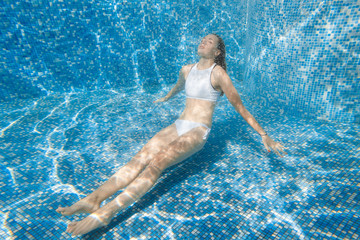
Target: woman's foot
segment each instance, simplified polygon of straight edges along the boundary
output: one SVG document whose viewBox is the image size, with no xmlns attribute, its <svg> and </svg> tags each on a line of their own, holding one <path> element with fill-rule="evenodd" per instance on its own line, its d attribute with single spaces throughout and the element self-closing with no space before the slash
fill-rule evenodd
<svg viewBox="0 0 360 240">
<path fill-rule="evenodd" d="M 68 216 L 73 214 L 82 213 L 92 213 L 99 209 L 100 205 L 101 204 L 90 201 L 85 198 L 77 202 L 71 206 L 69 207 L 59 207 L 56 211 L 61 214 L 65 216 Z"/>
<path fill-rule="evenodd" d="M 66 231 L 74 235 L 72 236 L 85 234 L 100 227 L 102 227 L 108 225 L 111 220 L 113 216 L 114 215 L 107 212 L 105 212 L 102 208 L 97 211 L 89 215 L 89 216 L 78 222 L 73 222 L 69 224 Z"/>
</svg>

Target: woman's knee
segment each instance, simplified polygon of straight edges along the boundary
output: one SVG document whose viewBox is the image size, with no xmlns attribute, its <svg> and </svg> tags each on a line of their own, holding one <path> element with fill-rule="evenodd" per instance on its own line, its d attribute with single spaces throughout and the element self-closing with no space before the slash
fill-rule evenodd
<svg viewBox="0 0 360 240">
<path fill-rule="evenodd" d="M 141 175 L 134 180 L 126 189 L 125 192 L 129 193 L 132 196 L 136 199 L 140 197 L 148 191 L 156 182 L 160 175 L 162 171 L 157 167 L 153 165 L 149 164 L 141 174 Z"/>
</svg>

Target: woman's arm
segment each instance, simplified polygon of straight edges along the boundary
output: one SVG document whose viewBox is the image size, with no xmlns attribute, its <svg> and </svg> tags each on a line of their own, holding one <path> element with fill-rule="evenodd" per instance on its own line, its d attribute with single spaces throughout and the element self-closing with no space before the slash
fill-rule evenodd
<svg viewBox="0 0 360 240">
<path fill-rule="evenodd" d="M 185 66 L 180 70 L 178 80 L 176 84 L 169 92 L 166 96 L 155 101 L 154 102 L 154 103 L 167 101 L 169 99 L 173 96 L 175 95 L 184 89 L 185 83 L 185 74 L 187 66 Z"/>
<path fill-rule="evenodd" d="M 253 129 L 258 132 L 262 139 L 266 149 L 270 152 L 270 148 L 274 150 L 277 155 L 282 156 L 279 152 L 280 151 L 286 154 L 283 150 L 284 147 L 281 144 L 274 141 L 269 137 L 265 131 L 255 119 L 249 111 L 244 106 L 241 99 L 230 78 L 223 68 L 217 66 L 214 72 L 213 70 L 215 83 L 214 86 L 216 88 L 220 88 L 224 93 L 227 97 L 230 102 L 236 110 Z"/>
</svg>

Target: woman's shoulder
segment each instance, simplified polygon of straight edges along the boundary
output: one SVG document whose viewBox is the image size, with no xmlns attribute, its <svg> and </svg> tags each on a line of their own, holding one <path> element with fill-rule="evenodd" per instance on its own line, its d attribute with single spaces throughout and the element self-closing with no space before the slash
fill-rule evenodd
<svg viewBox="0 0 360 240">
<path fill-rule="evenodd" d="M 213 72 L 222 73 L 220 74 L 226 73 L 226 72 L 223 67 L 217 64 L 216 64 L 213 70 Z"/>
<path fill-rule="evenodd" d="M 222 77 L 227 76 L 227 73 L 222 66 L 218 65 L 216 65 L 213 70 L 213 74 L 217 77 Z"/>
<path fill-rule="evenodd" d="M 181 72 L 184 74 L 189 73 L 187 72 L 191 72 L 189 71 L 194 67 L 196 63 L 192 64 L 185 65 L 181 68 Z"/>
<path fill-rule="evenodd" d="M 194 63 L 192 64 L 185 65 L 181 68 L 184 69 L 190 69 L 196 65 L 196 63 Z"/>
</svg>

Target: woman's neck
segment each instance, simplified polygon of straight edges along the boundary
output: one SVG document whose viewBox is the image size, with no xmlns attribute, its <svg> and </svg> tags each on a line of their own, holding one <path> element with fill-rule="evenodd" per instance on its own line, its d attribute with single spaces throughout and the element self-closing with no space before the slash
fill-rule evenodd
<svg viewBox="0 0 360 240">
<path fill-rule="evenodd" d="M 215 63 L 214 60 L 215 59 L 211 59 L 201 58 L 198 63 L 197 68 L 200 70 L 206 69 L 210 67 Z"/>
</svg>

